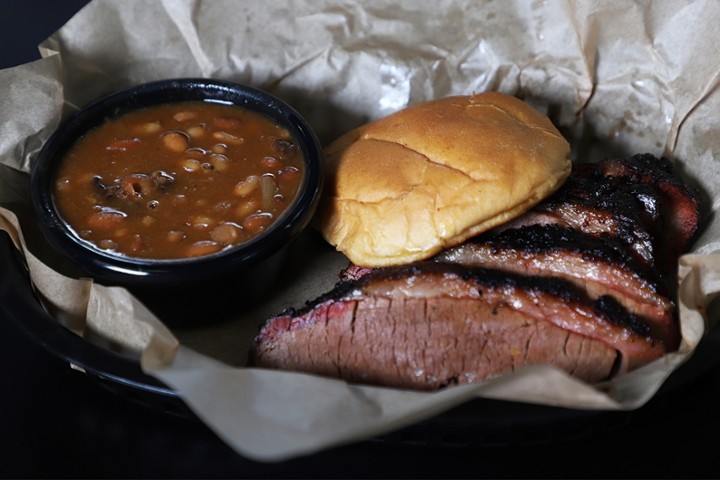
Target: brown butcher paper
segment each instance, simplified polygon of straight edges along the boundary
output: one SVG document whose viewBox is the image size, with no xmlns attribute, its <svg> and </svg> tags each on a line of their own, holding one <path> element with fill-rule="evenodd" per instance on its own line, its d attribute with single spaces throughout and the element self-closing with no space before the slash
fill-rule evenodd
<svg viewBox="0 0 720 480">
<path fill-rule="evenodd" d="M 0 147 L 0 228 L 7 230 L 28 261 L 32 279 L 52 315 L 77 334 L 140 360 L 144 370 L 172 387 L 203 421 L 239 453 L 256 460 L 277 461 L 381 434 L 430 417 L 476 397 L 510 400 L 582 409 L 630 410 L 646 403 L 695 350 L 717 320 L 710 307 L 720 288 L 720 223 L 714 214 L 720 199 L 720 136 L 715 125 L 720 108 L 719 67 L 713 60 L 720 49 L 720 4 L 711 0 L 642 2 L 585 0 L 573 2 L 380 1 L 368 2 L 302 1 L 245 2 L 227 1 L 138 0 L 131 2 L 95 0 L 40 45 L 43 59 L 0 72 L 0 116 L 4 119 Z M 519 96 L 549 116 L 571 143 L 576 160 L 647 152 L 672 157 L 683 176 L 703 191 L 702 227 L 691 253 L 681 258 L 679 283 L 682 342 L 679 351 L 603 385 L 587 385 L 550 368 L 532 367 L 487 382 L 427 393 L 354 385 L 310 375 L 244 368 L 248 347 L 262 320 L 289 307 L 297 307 L 331 287 L 348 261 L 309 230 L 298 241 L 292 251 L 302 252 L 303 261 L 289 264 L 284 280 L 260 306 L 229 305 L 221 320 L 199 316 L 191 325 L 158 315 L 125 289 L 100 285 L 89 280 L 51 250 L 35 230 L 28 197 L 28 176 L 39 149 L 62 119 L 93 99 L 128 86 L 157 79 L 200 76 L 232 80 L 262 88 L 291 103 L 313 125 L 323 145 L 350 129 L 414 103 L 450 95 L 495 90 Z"/>
</svg>

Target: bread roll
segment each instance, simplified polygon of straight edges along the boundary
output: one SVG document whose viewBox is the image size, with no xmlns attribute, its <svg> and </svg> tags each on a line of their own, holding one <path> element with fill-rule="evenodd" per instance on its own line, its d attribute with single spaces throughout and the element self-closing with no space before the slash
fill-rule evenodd
<svg viewBox="0 0 720 480">
<path fill-rule="evenodd" d="M 326 240 L 358 265 L 373 267 L 396 265 L 425 259 L 444 249 L 510 220 L 524 212 L 552 193 L 565 181 L 571 170 L 570 146 L 548 118 L 517 98 L 496 91 L 468 96 L 455 96 L 415 105 L 351 131 L 337 139 L 326 148 L 327 177 L 325 193 L 313 223 Z"/>
</svg>

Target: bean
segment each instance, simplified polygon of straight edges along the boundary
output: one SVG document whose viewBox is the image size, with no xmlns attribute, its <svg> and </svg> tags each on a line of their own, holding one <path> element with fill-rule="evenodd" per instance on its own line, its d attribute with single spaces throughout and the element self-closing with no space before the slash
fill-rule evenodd
<svg viewBox="0 0 720 480">
<path fill-rule="evenodd" d="M 124 213 L 117 211 L 107 211 L 103 210 L 94 212 L 87 218 L 86 224 L 93 230 L 106 230 L 117 227 L 119 225 L 125 220 L 126 216 Z"/>
<path fill-rule="evenodd" d="M 159 170 L 154 172 L 150 175 L 151 177 L 159 187 L 165 187 L 169 185 L 174 182 L 174 177 L 171 175 L 161 170 Z"/>
<path fill-rule="evenodd" d="M 213 133 L 213 137 L 217 140 L 226 142 L 232 144 L 237 144 L 235 145 L 243 144 L 246 140 L 242 137 L 236 136 L 227 132 L 223 131 L 217 131 Z"/>
<path fill-rule="evenodd" d="M 217 128 L 223 130 L 236 130 L 243 127 L 242 126 L 244 122 L 240 119 L 223 117 L 219 117 L 212 120 L 212 125 Z"/>
<path fill-rule="evenodd" d="M 161 131 L 162 127 L 161 123 L 158 121 L 154 121 L 150 122 L 146 122 L 139 125 L 137 127 L 135 130 L 138 134 L 148 135 L 157 133 Z"/>
<path fill-rule="evenodd" d="M 201 215 L 195 215 L 190 218 L 189 223 L 191 226 L 197 229 L 206 229 L 214 225 L 216 221 L 210 217 Z"/>
<path fill-rule="evenodd" d="M 293 166 L 288 166 L 281 169 L 278 173 L 277 177 L 279 182 L 287 184 L 288 183 L 294 183 L 298 181 L 301 176 L 301 173 L 299 169 Z"/>
<path fill-rule="evenodd" d="M 65 177 L 64 178 L 60 178 L 56 180 L 55 184 L 55 188 L 56 190 L 61 192 L 70 191 L 71 185 L 70 179 L 69 179 Z"/>
<path fill-rule="evenodd" d="M 171 151 L 179 153 L 185 151 L 189 146 L 189 138 L 186 133 L 177 131 L 169 131 L 162 135 L 162 140 L 165 147 Z"/>
<path fill-rule="evenodd" d="M 207 153 L 203 148 L 197 147 L 192 147 L 185 150 L 185 154 L 190 158 L 199 159 L 203 158 Z"/>
<path fill-rule="evenodd" d="M 214 168 L 218 171 L 226 171 L 230 165 L 228 165 L 229 159 L 225 155 L 219 154 L 212 154 L 210 157 L 210 161 Z"/>
<path fill-rule="evenodd" d="M 283 139 L 287 139 L 291 138 L 291 135 L 288 129 L 284 128 L 285 127 L 276 126 L 277 130 L 277 134 L 279 138 Z"/>
<path fill-rule="evenodd" d="M 177 243 L 181 241 L 185 236 L 184 232 L 176 230 L 172 230 L 167 233 L 167 240 L 172 243 Z"/>
<path fill-rule="evenodd" d="M 188 257 L 192 257 L 206 255 L 214 253 L 218 251 L 222 248 L 222 245 L 216 242 L 209 240 L 195 242 L 184 249 L 184 256 Z"/>
<path fill-rule="evenodd" d="M 201 168 L 201 164 L 198 160 L 189 158 L 191 159 L 186 159 L 181 162 L 181 166 L 185 171 L 190 172 L 190 173 L 199 171 Z"/>
<path fill-rule="evenodd" d="M 235 213 L 238 219 L 243 219 L 252 213 L 257 211 L 259 207 L 259 203 L 256 199 L 251 199 L 241 203 L 236 209 Z"/>
<path fill-rule="evenodd" d="M 249 195 L 254 192 L 259 185 L 260 181 L 260 177 L 253 175 L 249 175 L 246 179 L 239 182 L 234 186 L 233 193 L 237 196 L 244 197 Z"/>
<path fill-rule="evenodd" d="M 219 154 L 223 154 L 226 153 L 227 149 L 227 145 L 220 143 L 216 144 L 211 147 L 211 152 Z"/>
<path fill-rule="evenodd" d="M 190 137 L 194 139 L 198 139 L 202 137 L 205 133 L 205 128 L 204 124 L 200 124 L 189 127 L 186 131 L 186 132 Z"/>
<path fill-rule="evenodd" d="M 216 242 L 226 245 L 230 245 L 236 243 L 241 237 L 242 232 L 240 227 L 232 223 L 223 223 L 213 229 L 210 234 L 211 239 Z"/>
<path fill-rule="evenodd" d="M 270 156 L 266 156 L 260 161 L 260 165 L 262 169 L 266 172 L 276 172 L 281 169 L 283 165 L 281 161 L 276 158 Z"/>
<path fill-rule="evenodd" d="M 173 115 L 173 119 L 178 122 L 181 122 L 189 120 L 196 118 L 197 114 L 195 112 L 187 111 L 181 111 L 179 112 L 178 112 Z"/>
<path fill-rule="evenodd" d="M 98 242 L 98 246 L 102 249 L 111 250 L 117 249 L 118 247 L 118 243 L 110 239 L 103 239 Z"/>
<path fill-rule="evenodd" d="M 271 224 L 273 220 L 273 216 L 271 213 L 263 212 L 258 212 L 247 216 L 242 222 L 243 229 L 253 235 L 263 231 L 265 229 Z"/>
</svg>

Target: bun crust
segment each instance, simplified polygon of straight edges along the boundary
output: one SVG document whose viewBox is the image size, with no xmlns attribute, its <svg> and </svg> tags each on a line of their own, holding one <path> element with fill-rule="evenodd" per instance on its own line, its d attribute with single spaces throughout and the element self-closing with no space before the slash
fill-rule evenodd
<svg viewBox="0 0 720 480">
<path fill-rule="evenodd" d="M 549 119 L 518 98 L 495 92 L 449 97 L 412 106 L 351 131 L 336 140 L 325 149 L 327 172 L 326 191 L 313 223 L 325 239 L 357 265 L 373 267 L 396 265 L 426 259 L 442 250 L 515 218 L 554 192 L 567 178 L 571 169 L 570 146 Z"/>
</svg>

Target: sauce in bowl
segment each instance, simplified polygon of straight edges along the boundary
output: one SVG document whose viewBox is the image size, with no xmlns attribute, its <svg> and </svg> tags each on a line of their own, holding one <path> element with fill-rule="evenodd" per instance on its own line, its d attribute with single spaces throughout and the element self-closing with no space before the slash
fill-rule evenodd
<svg viewBox="0 0 720 480">
<path fill-rule="evenodd" d="M 77 236 L 103 250 L 130 257 L 153 259 L 179 259 L 213 254 L 241 244 L 255 237 L 272 225 L 292 204 L 300 187 L 304 173 L 302 154 L 288 131 L 269 118 L 241 107 L 201 101 L 189 101 L 147 107 L 109 120 L 88 132 L 75 142 L 59 164 L 53 187 L 54 200 L 61 216 Z"/>
</svg>

